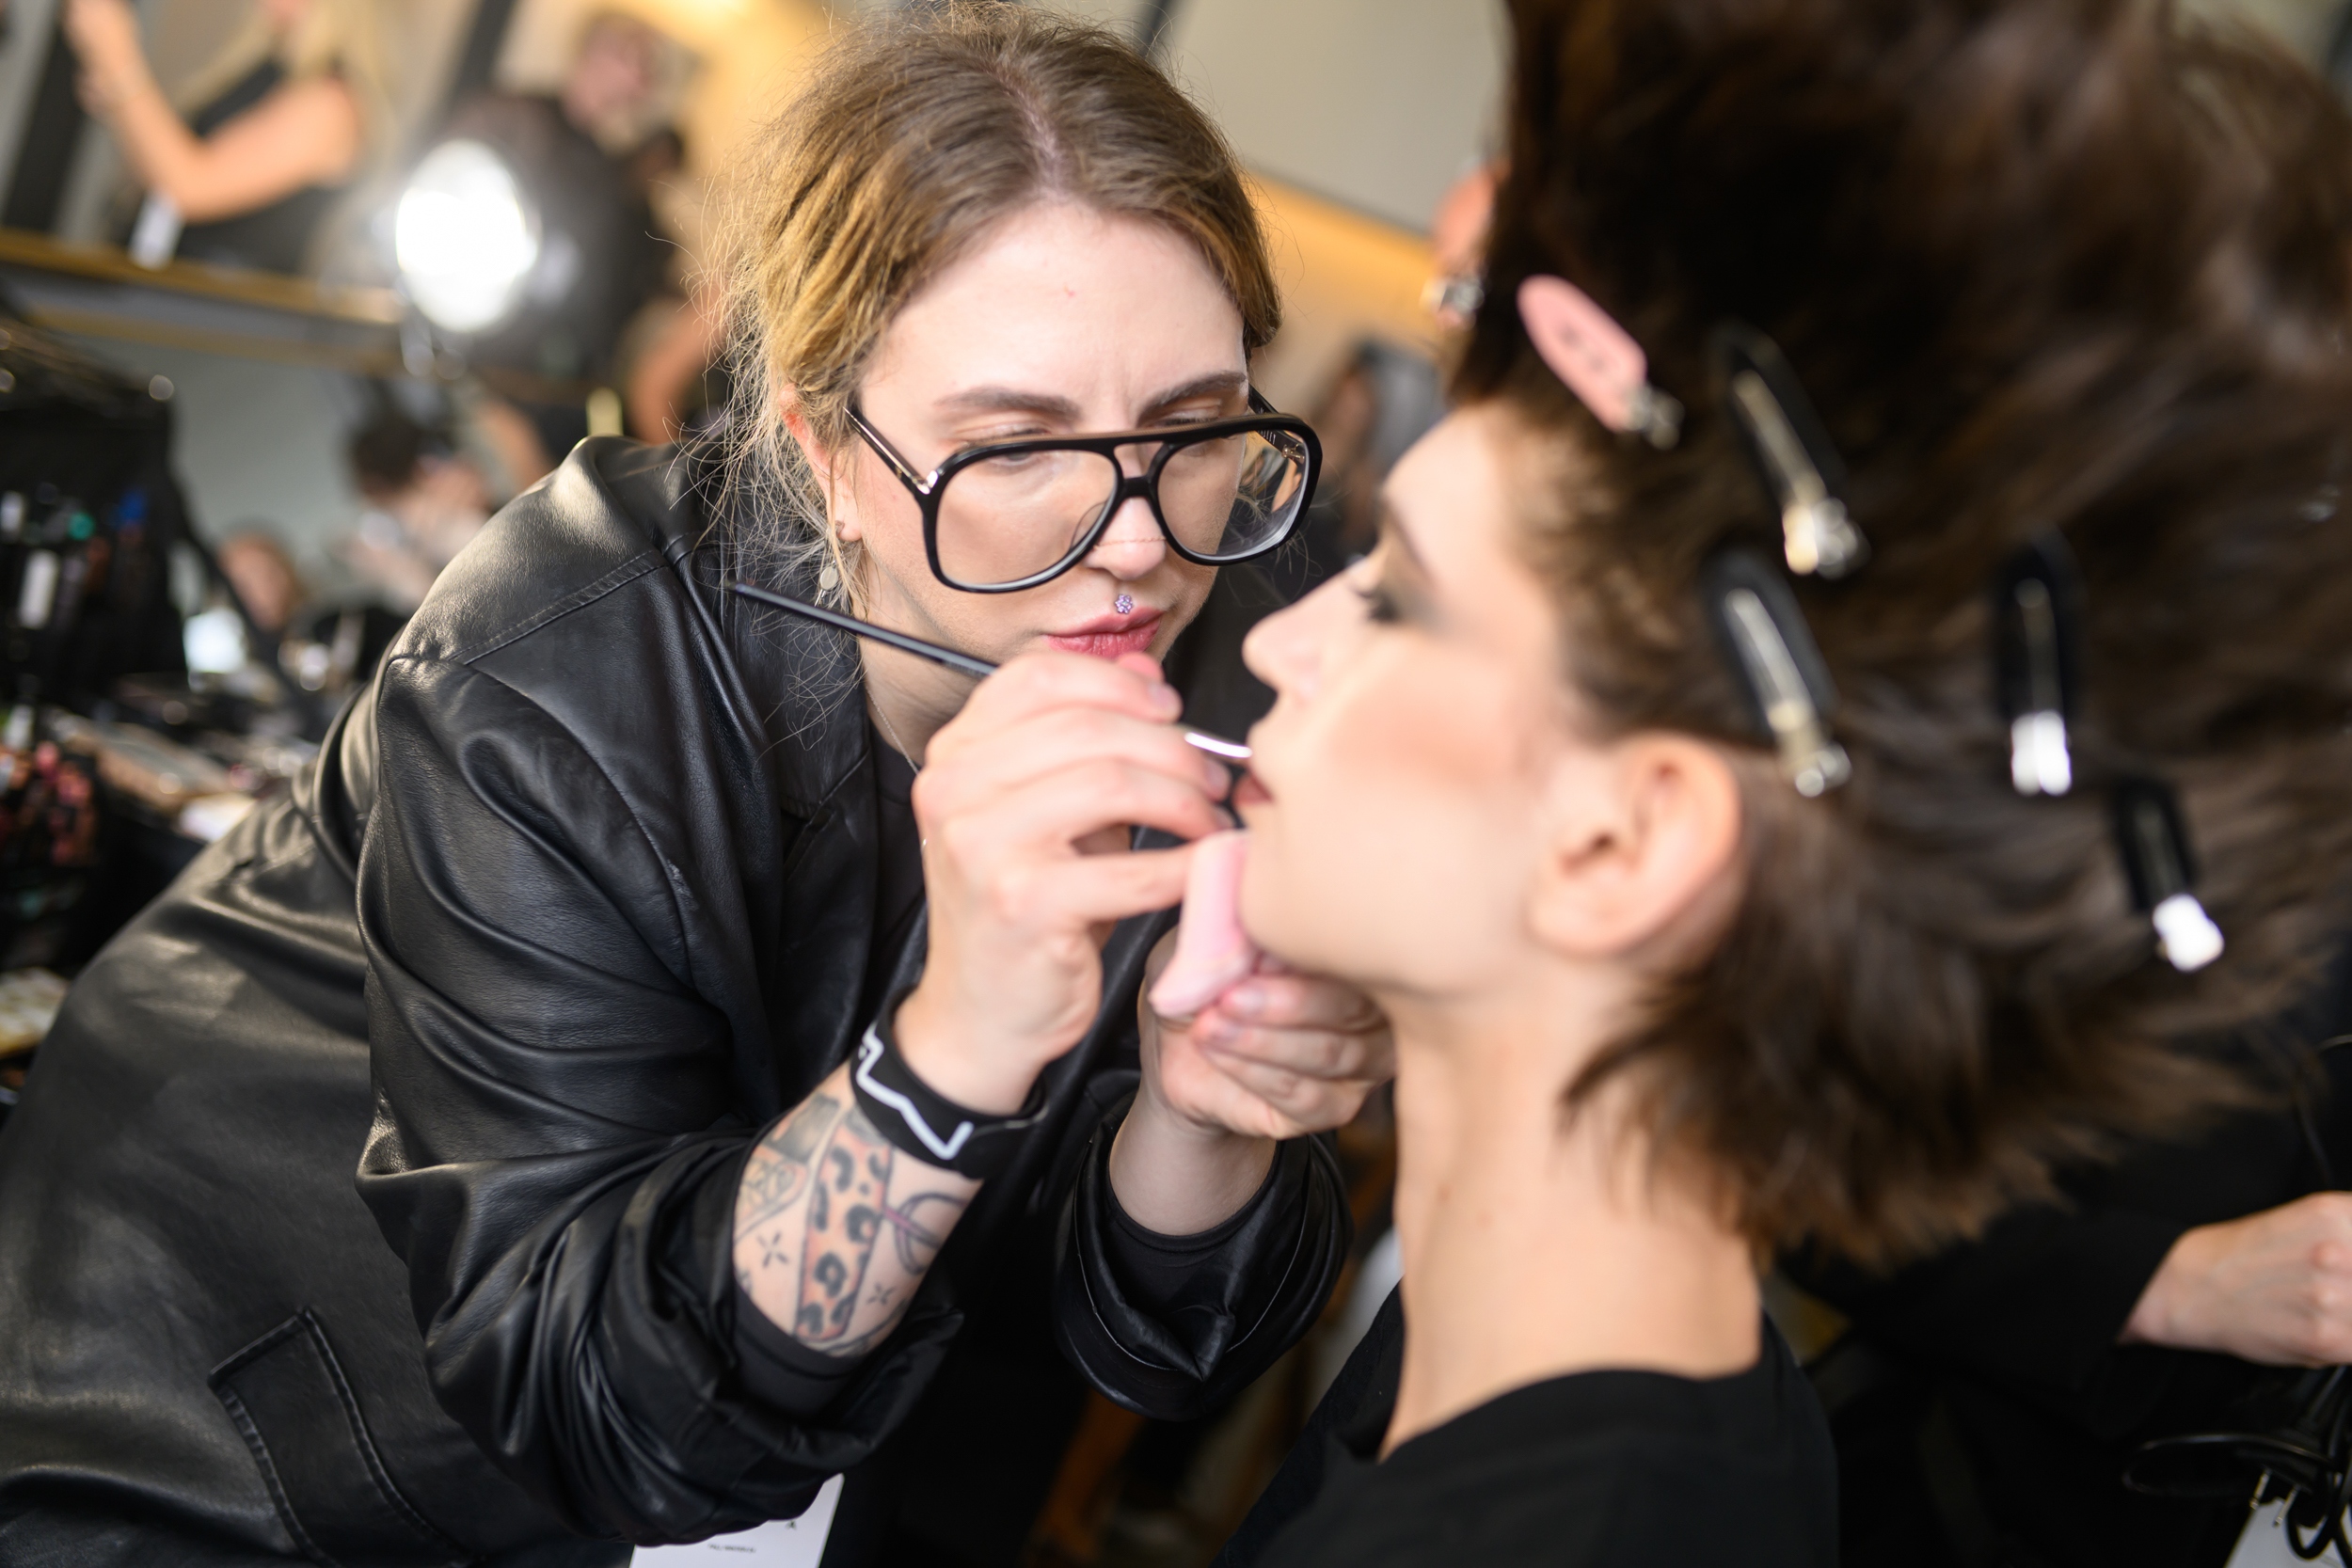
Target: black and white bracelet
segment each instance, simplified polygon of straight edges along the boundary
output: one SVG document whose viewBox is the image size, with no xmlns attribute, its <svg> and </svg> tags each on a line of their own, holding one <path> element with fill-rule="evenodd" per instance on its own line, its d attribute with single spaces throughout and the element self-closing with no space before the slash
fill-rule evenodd
<svg viewBox="0 0 2352 1568">
<path fill-rule="evenodd" d="M 1010 1116 L 993 1116 L 968 1109 L 934 1092 L 911 1070 L 898 1050 L 892 1022 L 906 992 L 890 995 L 858 1045 L 851 1072 L 852 1092 L 859 1107 L 888 1144 L 922 1161 L 977 1180 L 998 1174 L 1010 1161 L 1027 1132 L 1043 1117 L 1046 1088 L 1041 1078 L 1023 1108 Z"/>
</svg>

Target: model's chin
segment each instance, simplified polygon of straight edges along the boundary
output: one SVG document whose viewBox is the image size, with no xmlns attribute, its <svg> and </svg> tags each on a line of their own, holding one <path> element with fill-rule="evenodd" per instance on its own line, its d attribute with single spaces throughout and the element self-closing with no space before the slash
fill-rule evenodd
<svg viewBox="0 0 2352 1568">
<path fill-rule="evenodd" d="M 1289 962 L 1299 934 L 1297 899 L 1287 882 L 1278 837 L 1264 831 L 1272 815 L 1269 805 L 1263 803 L 1239 809 L 1246 827 L 1250 830 L 1249 849 L 1244 863 L 1237 897 L 1237 913 L 1244 932 L 1258 947 Z"/>
</svg>

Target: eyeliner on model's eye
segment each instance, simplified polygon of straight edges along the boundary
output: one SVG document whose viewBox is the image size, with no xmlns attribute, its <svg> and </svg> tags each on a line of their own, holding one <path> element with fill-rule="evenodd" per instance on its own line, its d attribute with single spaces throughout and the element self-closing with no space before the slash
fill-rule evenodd
<svg viewBox="0 0 2352 1568">
<path fill-rule="evenodd" d="M 1404 606 L 1384 580 L 1376 580 L 1369 586 L 1355 587 L 1354 591 L 1368 606 L 1367 618 L 1375 624 L 1391 625 L 1401 623 L 1405 618 Z"/>
</svg>

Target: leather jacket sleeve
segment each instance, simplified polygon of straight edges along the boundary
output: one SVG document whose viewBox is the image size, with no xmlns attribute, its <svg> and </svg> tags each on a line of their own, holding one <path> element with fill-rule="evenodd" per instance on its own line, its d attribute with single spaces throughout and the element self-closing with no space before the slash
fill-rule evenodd
<svg viewBox="0 0 2352 1568">
<path fill-rule="evenodd" d="M 744 1116 L 729 1022 L 698 989 L 698 932 L 708 926 L 621 788 L 554 716 L 479 666 L 402 656 L 382 670 L 374 712 L 384 768 L 358 859 L 358 916 L 365 953 L 374 1115 L 357 1188 L 406 1271 L 434 1397 L 500 1466 L 581 1534 L 649 1542 L 692 1539 L 800 1513 L 826 1479 L 866 1460 L 921 1398 L 963 1319 L 946 1279 L 961 1248 L 983 1274 L 985 1236 L 968 1215 L 899 1329 L 820 1409 L 775 1399 L 741 1358 L 730 1227 L 740 1169 L 762 1128 Z M 1079 1261 L 1096 1259 L 1075 1293 L 1055 1289 L 1056 1331 L 1083 1371 L 1120 1402 L 1157 1413 L 1196 1413 L 1236 1392 L 1293 1342 L 1322 1307 L 1346 1247 L 1347 1216 L 1330 1155 L 1311 1140 L 1289 1147 L 1249 1219 L 1200 1255 L 1194 1278 L 1157 1291 L 1118 1269 L 1096 1240 L 1117 1220 L 1101 1166 L 1129 1076 L 1110 1071 L 1089 1081 L 1057 1155 L 1037 1162 L 1036 1190 L 998 1195 L 1050 1226 L 1075 1182 Z"/>
<path fill-rule="evenodd" d="M 1349 1251 L 1353 1228 L 1341 1173 L 1327 1138 L 1299 1138 L 1281 1143 L 1262 1189 L 1230 1219 L 1198 1237 L 1161 1237 L 1143 1230 L 1120 1211 L 1108 1173 L 1108 1151 L 1127 1109 L 1123 1103 L 1103 1122 L 1086 1151 L 1064 1210 L 1055 1286 L 1055 1329 L 1063 1353 L 1098 1389 L 1128 1409 L 1163 1420 L 1188 1420 L 1219 1408 L 1263 1373 L 1311 1326 L 1329 1296 Z"/>
<path fill-rule="evenodd" d="M 919 1307 L 820 1422 L 789 1417 L 747 1395 L 733 1369 L 730 1230 L 739 1171 L 758 1131 L 731 1114 L 727 1028 L 691 986 L 696 960 L 666 867 L 613 784 L 555 720 L 494 677 L 460 664 L 395 658 L 381 673 L 377 717 L 387 770 L 359 859 L 358 911 L 366 953 L 375 1116 L 357 1187 L 409 1274 L 412 1307 L 436 1398 L 498 1465 L 584 1534 L 644 1541 L 690 1539 L 801 1512 L 826 1478 L 864 1459 L 919 1396 L 960 1319 Z"/>
</svg>

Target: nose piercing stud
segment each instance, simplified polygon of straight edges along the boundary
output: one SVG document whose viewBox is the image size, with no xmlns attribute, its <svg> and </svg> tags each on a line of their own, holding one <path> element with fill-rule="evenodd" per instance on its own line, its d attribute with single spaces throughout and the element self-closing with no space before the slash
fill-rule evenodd
<svg viewBox="0 0 2352 1568">
<path fill-rule="evenodd" d="M 1123 616 L 1131 613 L 1134 607 L 1134 601 L 1131 595 L 1121 592 L 1115 599 L 1113 608 L 1116 613 Z"/>
</svg>

